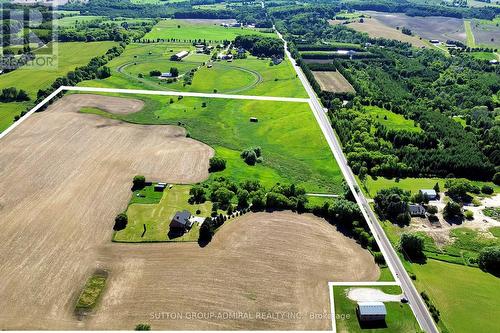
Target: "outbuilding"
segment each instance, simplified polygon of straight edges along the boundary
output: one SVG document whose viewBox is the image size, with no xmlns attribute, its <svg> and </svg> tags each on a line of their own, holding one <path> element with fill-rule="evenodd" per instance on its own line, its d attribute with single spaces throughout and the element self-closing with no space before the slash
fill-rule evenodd
<svg viewBox="0 0 500 333">
<path fill-rule="evenodd" d="M 157 183 L 154 187 L 154 190 L 158 192 L 163 192 L 165 189 L 167 185 L 167 183 L 161 182 Z"/>
<path fill-rule="evenodd" d="M 189 52 L 184 50 L 171 56 L 171 60 L 178 61 L 179 61 L 186 57 L 189 53 Z"/>
<path fill-rule="evenodd" d="M 358 302 L 356 311 L 358 316 L 359 320 L 363 322 L 374 321 L 384 321 L 387 314 L 386 308 L 383 302 Z"/>
<path fill-rule="evenodd" d="M 433 200 L 437 199 L 437 194 L 435 190 L 433 189 L 421 189 L 420 192 L 422 195 L 427 196 L 427 197 L 429 200 Z"/>
</svg>

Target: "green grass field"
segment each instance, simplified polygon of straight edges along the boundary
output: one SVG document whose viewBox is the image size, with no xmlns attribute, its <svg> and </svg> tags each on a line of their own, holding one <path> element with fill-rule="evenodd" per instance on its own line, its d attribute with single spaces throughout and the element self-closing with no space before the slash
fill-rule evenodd
<svg viewBox="0 0 500 333">
<path fill-rule="evenodd" d="M 86 65 L 92 58 L 103 54 L 116 43 L 114 42 L 96 42 L 92 43 L 75 42 L 61 43 L 58 46 L 57 68 L 29 67 L 24 67 L 0 76 L 0 90 L 9 87 L 14 87 L 25 90 L 30 95 L 31 101 L 20 103 L 0 103 L 0 132 L 4 130 L 12 124 L 14 117 L 30 107 L 34 106 L 34 100 L 39 89 L 44 89 L 50 87 L 54 80 L 79 66 Z"/>
<path fill-rule="evenodd" d="M 211 69 L 201 65 L 210 59 L 209 55 L 195 54 L 193 46 L 187 43 L 163 43 L 139 44 L 131 43 L 121 56 L 112 60 L 108 65 L 112 70 L 112 76 L 104 80 L 98 80 L 82 82 L 80 86 L 94 86 L 103 87 L 185 91 L 212 93 L 215 88 L 219 93 L 292 97 L 308 97 L 288 60 L 278 65 L 271 66 L 269 60 L 263 60 L 250 56 L 246 59 L 239 59 L 232 62 L 216 61 Z M 177 82 L 169 83 L 160 80 L 156 77 L 150 77 L 149 72 L 153 70 L 168 72 L 171 67 L 177 67 L 181 76 L 192 70 L 199 68 L 195 74 L 191 85 L 184 85 L 184 79 L 180 77 Z M 189 50 L 193 53 L 181 61 L 171 61 L 169 56 L 182 50 Z"/>
<path fill-rule="evenodd" d="M 361 327 L 356 314 L 356 303 L 345 296 L 350 287 L 333 287 L 334 291 L 334 297 L 337 331 L 353 333 L 354 332 L 393 332 L 397 333 L 404 332 L 418 332 L 419 328 L 418 324 L 408 304 L 403 304 L 399 302 L 384 302 L 387 310 L 386 323 L 387 327 L 373 328 L 367 328 Z M 400 294 L 401 290 L 399 286 L 385 286 L 381 287 L 371 287 L 369 288 L 379 289 L 388 294 Z"/>
<path fill-rule="evenodd" d="M 140 98 L 146 101 L 145 109 L 137 113 L 127 115 L 113 116 L 129 122 L 144 124 L 182 124 L 194 139 L 204 142 L 216 149 L 216 154 L 227 160 L 227 168 L 221 172 L 214 173 L 211 177 L 225 176 L 238 182 L 249 179 L 259 179 L 267 188 L 278 183 L 294 183 L 305 187 L 309 192 L 341 193 L 342 175 L 307 103 L 292 103 L 268 101 L 252 101 L 221 99 L 184 98 L 180 100 L 173 98 L 174 103 L 169 103 L 170 97 L 160 96 L 148 96 L 126 95 L 130 98 Z M 241 151 L 254 146 L 262 146 L 263 162 L 254 166 L 248 166 L 240 156 Z M 259 123 L 253 123 L 249 121 L 249 117 L 258 117 Z M 202 102 L 206 102 L 206 107 L 202 107 Z"/>
<path fill-rule="evenodd" d="M 232 27 L 224 27 L 217 23 L 210 20 L 191 20 L 170 19 L 161 21 L 143 38 L 152 40 L 161 39 L 175 39 L 179 41 L 186 41 L 198 39 L 212 41 L 234 40 L 237 36 L 254 34 L 272 37 L 277 37 L 276 34 L 272 33 L 263 32 L 258 29 L 254 29 L 239 27 L 240 28 Z"/>
<path fill-rule="evenodd" d="M 0 103 L 0 133 L 9 127 L 13 122 L 14 117 L 18 115 L 28 107 L 30 103 L 20 102 L 15 102 L 11 103 Z"/>
<path fill-rule="evenodd" d="M 209 216 L 212 208 L 211 202 L 206 202 L 202 204 L 196 204 L 192 205 L 188 203 L 189 193 L 191 186 L 185 185 L 174 185 L 171 189 L 167 188 L 163 193 L 154 191 L 152 186 L 145 188 L 142 193 L 147 193 L 145 198 L 137 197 L 137 193 L 141 193 L 141 191 L 135 192 L 127 209 L 128 223 L 126 228 L 120 231 L 114 233 L 113 241 L 122 242 L 150 242 L 173 241 L 197 241 L 199 237 L 199 225 L 195 223 L 191 230 L 180 237 L 170 239 L 168 235 L 170 222 L 177 211 L 181 211 L 185 209 L 190 211 L 192 215 L 203 216 Z M 202 212 L 199 215 L 195 214 L 198 209 Z M 146 224 L 146 231 L 143 236 L 144 228 Z M 155 203 L 159 195 L 161 199 Z"/>
<path fill-rule="evenodd" d="M 422 131 L 420 127 L 416 126 L 414 120 L 405 119 L 403 115 L 397 114 L 385 109 L 375 106 L 367 106 L 363 108 L 374 120 L 383 125 L 389 130 L 397 130 L 395 131 L 403 130 L 413 132 L 420 132 Z"/>
<path fill-rule="evenodd" d="M 58 54 L 57 58 L 58 64 L 56 69 L 49 69 L 42 67 L 23 67 L 1 76 L 0 85 L 0 89 L 8 87 L 14 87 L 27 91 L 31 98 L 35 100 L 38 89 L 50 87 L 54 80 L 79 66 L 86 65 L 93 57 L 105 54 L 108 49 L 117 44 L 116 42 L 94 42 L 90 43 L 78 42 L 69 42 L 67 43 L 59 43 L 58 48 Z"/>
<path fill-rule="evenodd" d="M 477 268 L 469 267 L 432 260 L 428 260 L 425 265 L 411 264 L 409 269 L 417 275 L 415 283 L 419 291 L 425 291 L 441 314 L 441 328 L 446 327 L 449 332 L 466 332 L 487 333 L 497 331 L 500 326 L 500 317 L 498 313 L 500 294 L 500 279 Z"/>
<path fill-rule="evenodd" d="M 103 19 L 105 17 L 101 16 L 86 16 L 79 15 L 75 16 L 69 16 L 58 19 L 53 22 L 62 28 L 71 27 L 75 26 L 75 24 L 80 23 L 85 23 L 97 20 Z"/>
<path fill-rule="evenodd" d="M 481 60 L 497 60 L 497 56 L 492 52 L 471 52 L 470 54 L 475 58 Z"/>
<path fill-rule="evenodd" d="M 98 274 L 93 274 L 87 281 L 84 288 L 79 297 L 76 304 L 76 310 L 91 310 L 96 306 L 98 301 L 101 294 L 104 289 L 106 281 L 106 277 L 102 275 Z"/>
<path fill-rule="evenodd" d="M 472 48 L 476 47 L 475 39 L 474 36 L 471 25 L 471 21 L 467 20 L 464 20 L 464 26 L 466 34 L 466 44 L 467 46 Z"/>
<path fill-rule="evenodd" d="M 368 176 L 364 182 L 365 186 L 361 186 L 367 195 L 373 198 L 379 190 L 392 187 L 398 187 L 416 194 L 421 189 L 432 189 L 434 185 L 438 182 L 440 186 L 441 192 L 445 189 L 444 185 L 446 180 L 445 178 L 403 178 L 398 181 L 395 178 L 389 179 L 382 177 L 377 177 L 376 181 L 372 176 Z M 495 193 L 500 192 L 500 186 L 494 184 L 490 182 L 470 181 L 474 184 L 480 187 L 485 184 L 493 187 Z"/>
</svg>

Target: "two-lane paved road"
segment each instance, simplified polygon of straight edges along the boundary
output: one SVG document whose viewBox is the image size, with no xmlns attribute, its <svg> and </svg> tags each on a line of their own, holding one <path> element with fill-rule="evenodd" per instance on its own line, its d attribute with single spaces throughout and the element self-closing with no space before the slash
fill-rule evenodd
<svg viewBox="0 0 500 333">
<path fill-rule="evenodd" d="M 406 296 L 420 326 L 425 332 L 432 333 L 437 333 L 439 332 L 427 308 L 403 266 L 396 252 L 389 241 L 378 221 L 363 193 L 359 190 L 353 173 L 348 164 L 339 142 L 332 128 L 326 113 L 310 84 L 301 69 L 297 65 L 287 48 L 287 43 L 281 34 L 277 31 L 278 36 L 285 42 L 285 53 L 293 65 L 297 74 L 310 98 L 309 102 L 312 110 L 325 137 L 357 202 L 360 207 L 361 211 L 385 258 L 388 265 L 396 279 L 400 284 Z M 334 332 L 337 329 L 333 327 Z"/>
</svg>

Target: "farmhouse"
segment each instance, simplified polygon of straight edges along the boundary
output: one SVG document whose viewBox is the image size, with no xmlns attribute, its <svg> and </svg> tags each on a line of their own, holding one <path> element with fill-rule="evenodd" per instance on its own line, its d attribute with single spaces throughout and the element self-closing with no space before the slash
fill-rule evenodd
<svg viewBox="0 0 500 333">
<path fill-rule="evenodd" d="M 170 229 L 181 230 L 186 231 L 186 230 L 191 228 L 194 222 L 190 221 L 191 215 L 190 211 L 185 210 L 184 211 L 176 213 L 170 224 Z"/>
<path fill-rule="evenodd" d="M 186 57 L 189 53 L 189 52 L 184 50 L 171 56 L 171 60 L 175 61 L 179 61 Z"/>
<path fill-rule="evenodd" d="M 173 76 L 172 73 L 168 72 L 164 72 L 166 73 L 162 73 L 160 77 L 160 79 L 169 78 L 171 78 Z"/>
<path fill-rule="evenodd" d="M 425 216 L 426 211 L 424 207 L 422 205 L 418 204 L 410 204 L 409 207 L 409 211 L 411 216 Z"/>
<path fill-rule="evenodd" d="M 437 199 L 437 194 L 435 190 L 431 189 L 421 189 L 420 192 L 422 195 L 427 196 L 427 197 L 429 200 L 433 200 Z"/>
<path fill-rule="evenodd" d="M 154 190 L 158 192 L 163 192 L 165 189 L 167 185 L 167 183 L 161 182 L 157 183 L 154 187 Z"/>
<path fill-rule="evenodd" d="M 387 312 L 384 303 L 380 302 L 358 302 L 356 311 L 358 316 L 359 320 L 363 322 L 372 321 L 381 321 L 385 319 Z"/>
</svg>

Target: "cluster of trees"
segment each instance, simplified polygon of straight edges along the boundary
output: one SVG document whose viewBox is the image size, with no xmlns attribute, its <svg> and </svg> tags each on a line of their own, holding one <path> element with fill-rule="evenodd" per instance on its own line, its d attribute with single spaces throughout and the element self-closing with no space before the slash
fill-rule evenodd
<svg viewBox="0 0 500 333">
<path fill-rule="evenodd" d="M 255 35 L 245 35 L 241 36 L 237 36 L 233 44 L 237 47 L 241 47 L 249 51 L 253 55 L 261 57 L 267 57 L 278 56 L 282 58 L 284 57 L 283 41 L 277 38 L 267 37 Z"/>
<path fill-rule="evenodd" d="M 249 165 L 254 165 L 257 163 L 261 163 L 263 160 L 262 155 L 262 151 L 261 147 L 253 147 L 243 151 L 240 155 L 241 158 Z"/>
<path fill-rule="evenodd" d="M 500 246 L 493 246 L 491 247 L 486 247 L 481 250 L 478 260 L 478 264 L 480 268 L 497 276 L 500 276 Z"/>
<path fill-rule="evenodd" d="M 410 233 L 402 233 L 399 243 L 399 249 L 408 259 L 413 260 L 418 260 L 425 259 L 424 248 L 424 238 L 418 234 Z"/>
<path fill-rule="evenodd" d="M 209 161 L 209 172 L 216 172 L 224 170 L 226 167 L 226 160 L 220 157 L 216 156 L 213 156 Z"/>
<path fill-rule="evenodd" d="M 381 219 L 384 219 L 400 225 L 407 225 L 411 222 L 411 217 L 409 213 L 409 209 L 410 193 L 397 187 L 394 187 L 380 190 L 374 198 L 375 210 Z"/>
<path fill-rule="evenodd" d="M 84 41 L 88 42 L 109 40 L 116 41 L 123 41 L 128 42 L 141 39 L 147 33 L 148 33 L 157 22 L 157 20 L 146 20 L 138 22 L 124 20 L 122 19 L 116 22 L 115 21 L 101 18 L 89 21 L 76 22 L 74 26 L 68 27 L 61 27 L 58 32 L 57 37 L 60 42 L 77 41 Z"/>
<path fill-rule="evenodd" d="M 23 89 L 18 90 L 14 87 L 8 87 L 10 88 L 6 88 L 2 89 L 0 96 L 0 102 L 19 102 L 26 101 L 30 100 L 30 98 L 26 92 L 27 91 L 21 90 Z"/>
<path fill-rule="evenodd" d="M 110 76 L 111 74 L 109 67 L 105 66 L 109 61 L 123 53 L 124 49 L 126 45 L 122 42 L 119 46 L 115 46 L 108 50 L 105 55 L 92 58 L 86 66 L 78 67 L 73 71 L 68 72 L 66 76 L 57 78 L 51 86 L 50 88 L 44 89 L 40 89 L 37 94 L 37 101 L 40 101 L 52 93 L 53 90 L 57 89 L 61 86 L 73 86 L 84 80 L 89 80 L 98 78 L 102 79 Z"/>
</svg>

